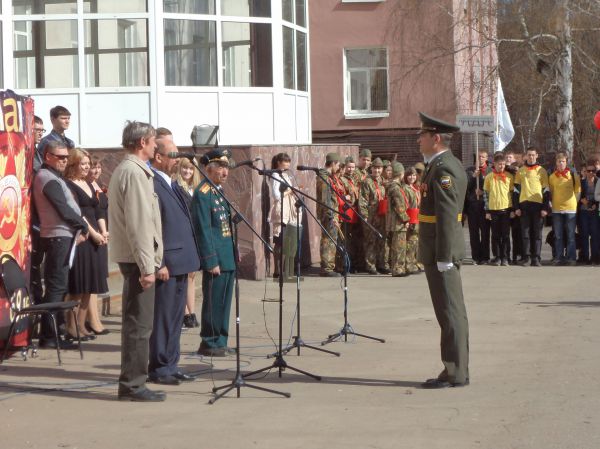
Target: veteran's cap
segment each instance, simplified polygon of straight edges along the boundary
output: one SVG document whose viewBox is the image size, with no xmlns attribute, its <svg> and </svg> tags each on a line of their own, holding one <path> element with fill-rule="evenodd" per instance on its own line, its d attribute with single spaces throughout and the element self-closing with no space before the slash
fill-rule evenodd
<svg viewBox="0 0 600 449">
<path fill-rule="evenodd" d="M 230 150 L 222 148 L 217 148 L 210 151 L 203 155 L 200 160 L 203 165 L 207 165 L 212 162 L 218 163 L 224 166 L 230 166 L 234 165 L 234 161 L 231 158 L 231 154 Z"/>
<path fill-rule="evenodd" d="M 417 172 L 424 172 L 425 168 L 425 167 L 424 163 L 420 162 L 417 162 L 414 166 L 414 167 Z"/>
<path fill-rule="evenodd" d="M 373 161 L 371 165 L 374 167 L 383 167 L 383 163 L 381 159 L 378 157 L 376 157 Z"/>
<path fill-rule="evenodd" d="M 457 125 L 453 124 L 434 118 L 423 113 L 419 111 L 419 115 L 421 122 L 421 128 L 418 134 L 429 132 L 440 134 L 449 133 L 454 133 L 459 131 L 460 129 Z"/>
</svg>

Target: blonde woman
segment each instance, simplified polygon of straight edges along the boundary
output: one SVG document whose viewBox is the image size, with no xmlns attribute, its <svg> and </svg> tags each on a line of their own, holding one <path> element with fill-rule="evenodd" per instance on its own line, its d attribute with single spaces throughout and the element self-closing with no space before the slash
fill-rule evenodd
<svg viewBox="0 0 600 449">
<path fill-rule="evenodd" d="M 188 209 L 191 203 L 193 192 L 200 182 L 201 178 L 199 173 L 188 159 L 182 157 L 173 168 L 173 178 L 183 189 L 188 194 L 185 198 Z M 187 298 L 186 307 L 183 324 L 183 328 L 189 328 L 200 327 L 195 312 L 195 281 L 196 271 L 188 274 Z"/>
<path fill-rule="evenodd" d="M 68 294 L 66 300 L 80 301 L 80 305 L 77 314 L 77 321 L 74 323 L 69 313 L 67 316 L 67 335 L 73 337 L 77 334 L 76 326 L 83 340 L 90 340 L 96 337 L 85 329 L 85 322 L 89 306 L 90 294 L 103 293 L 108 290 L 106 273 L 98 269 L 99 265 L 98 247 L 106 245 L 107 240 L 100 231 L 99 221 L 105 221 L 99 210 L 99 203 L 94 188 L 86 179 L 90 169 L 90 156 L 86 151 L 79 149 L 73 149 L 69 151 L 69 156 L 65 173 L 66 182 L 72 193 L 75 200 L 80 207 L 82 216 L 89 226 L 89 238 L 77 246 L 73 263 L 69 273 Z"/>
</svg>

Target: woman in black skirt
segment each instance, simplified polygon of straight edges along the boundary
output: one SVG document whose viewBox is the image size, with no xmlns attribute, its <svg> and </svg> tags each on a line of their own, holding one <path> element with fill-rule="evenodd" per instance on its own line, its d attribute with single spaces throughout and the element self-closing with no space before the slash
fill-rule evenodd
<svg viewBox="0 0 600 449">
<path fill-rule="evenodd" d="M 105 245 L 107 240 L 100 231 L 99 221 L 106 221 L 101 215 L 99 203 L 92 185 L 86 180 L 90 167 L 90 156 L 86 151 L 79 149 L 72 149 L 69 153 L 69 157 L 65 175 L 69 187 L 81 210 L 82 215 L 89 225 L 89 238 L 77 246 L 74 259 L 69 273 L 68 300 L 81 301 L 77 314 L 77 322 L 73 323 L 69 313 L 67 320 L 67 333 L 73 338 L 76 334 L 76 325 L 79 329 L 80 336 L 88 340 L 96 337 L 85 329 L 85 321 L 88 311 L 90 295 L 107 292 L 107 273 L 101 267 L 98 248 Z"/>
</svg>

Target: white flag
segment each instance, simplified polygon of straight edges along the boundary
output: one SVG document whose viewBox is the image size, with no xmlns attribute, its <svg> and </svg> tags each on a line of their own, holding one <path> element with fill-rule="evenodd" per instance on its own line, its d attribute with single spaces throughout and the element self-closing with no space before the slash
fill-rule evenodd
<svg viewBox="0 0 600 449">
<path fill-rule="evenodd" d="M 506 104 L 500 79 L 498 76 L 497 93 L 496 129 L 494 140 L 494 152 L 502 151 L 510 142 L 514 138 L 515 133 L 509 114 Z"/>
</svg>

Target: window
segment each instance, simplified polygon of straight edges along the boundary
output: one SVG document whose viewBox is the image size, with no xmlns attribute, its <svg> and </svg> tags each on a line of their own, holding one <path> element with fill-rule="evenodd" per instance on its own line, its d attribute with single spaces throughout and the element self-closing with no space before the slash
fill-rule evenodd
<svg viewBox="0 0 600 449">
<path fill-rule="evenodd" d="M 306 27 L 306 0 L 283 0 L 282 7 L 283 16 L 283 20 L 290 22 L 302 27 Z"/>
<path fill-rule="evenodd" d="M 221 0 L 221 14 L 231 16 L 256 17 L 271 17 L 271 0 Z"/>
<path fill-rule="evenodd" d="M 346 88 L 345 109 L 346 115 L 369 115 L 388 114 L 388 72 L 387 49 L 383 48 L 374 48 L 372 49 L 345 49 L 345 63 L 346 73 L 345 80 Z"/>
<path fill-rule="evenodd" d="M 238 87 L 273 87 L 272 64 L 272 36 L 270 24 L 256 23 L 222 22 L 223 75 L 223 85 Z"/>
<path fill-rule="evenodd" d="M 29 15 L 34 14 L 45 14 L 49 15 L 54 14 L 73 14 L 77 13 L 77 0 L 13 0 L 13 14 L 25 14 Z"/>
<path fill-rule="evenodd" d="M 307 91 L 308 87 L 307 66 L 307 38 L 306 33 L 283 25 L 283 54 L 284 88 Z"/>
<path fill-rule="evenodd" d="M 217 86 L 217 80 L 216 21 L 180 20 L 166 19 L 164 23 L 165 55 L 165 79 L 166 85 L 175 86 Z"/>
<path fill-rule="evenodd" d="M 57 20 L 55 21 L 15 21 L 13 30 L 14 36 L 13 52 L 16 87 L 24 89 L 29 88 L 45 88 L 78 87 L 77 31 L 77 20 Z"/>
<path fill-rule="evenodd" d="M 215 0 L 164 0 L 163 2 L 164 12 L 171 13 L 203 14 L 215 14 Z"/>
<path fill-rule="evenodd" d="M 106 20 L 85 20 L 85 34 L 86 86 L 93 87 L 148 86 L 148 54 L 147 23 L 146 19 L 108 19 Z"/>
</svg>

